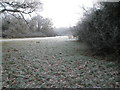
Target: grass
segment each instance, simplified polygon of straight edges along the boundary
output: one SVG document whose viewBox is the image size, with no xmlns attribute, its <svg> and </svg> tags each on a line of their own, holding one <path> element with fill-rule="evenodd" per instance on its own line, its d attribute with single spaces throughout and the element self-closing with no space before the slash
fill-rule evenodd
<svg viewBox="0 0 120 90">
<path fill-rule="evenodd" d="M 29 40 L 15 41 L 6 41 L 2 43 L 3 47 L 2 53 L 3 55 L 2 59 L 3 71 L 3 87 L 10 88 L 48 88 L 52 87 L 57 88 L 65 87 L 70 88 L 91 87 L 95 88 L 96 87 L 104 87 L 108 88 L 109 87 L 113 88 L 116 87 L 120 87 L 119 81 L 119 75 L 120 73 L 119 68 L 119 64 L 116 62 L 102 60 L 91 57 L 86 55 L 85 53 L 87 52 L 88 48 L 82 43 L 80 43 L 74 40 L 70 40 L 65 37 L 64 38 L 60 38 L 40 39 Z"/>
</svg>

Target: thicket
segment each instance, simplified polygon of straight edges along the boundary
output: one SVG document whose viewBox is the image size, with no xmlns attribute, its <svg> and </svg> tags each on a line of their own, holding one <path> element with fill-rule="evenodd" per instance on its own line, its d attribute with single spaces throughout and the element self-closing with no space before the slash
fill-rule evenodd
<svg viewBox="0 0 120 90">
<path fill-rule="evenodd" d="M 77 36 L 79 40 L 85 43 L 89 46 L 91 50 L 97 54 L 102 55 L 107 55 L 111 54 L 118 55 L 119 57 L 120 53 L 120 3 L 118 2 L 104 2 L 96 4 L 97 5 L 92 8 L 84 13 L 84 16 L 82 20 L 78 22 L 76 26 L 72 28 L 72 29 L 74 36 Z"/>
</svg>

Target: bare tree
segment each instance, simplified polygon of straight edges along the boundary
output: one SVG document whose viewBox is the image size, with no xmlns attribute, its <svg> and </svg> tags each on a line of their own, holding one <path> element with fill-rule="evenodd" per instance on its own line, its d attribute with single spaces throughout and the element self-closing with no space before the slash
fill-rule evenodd
<svg viewBox="0 0 120 90">
<path fill-rule="evenodd" d="M 38 1 L 31 0 L 27 1 L 17 1 L 9 0 L 11 1 L 7 0 L 1 0 L 0 3 L 0 14 L 5 13 L 10 14 L 17 18 L 15 14 L 18 13 L 16 14 L 20 16 L 18 17 L 22 17 L 25 21 L 24 14 L 29 14 L 29 15 L 38 9 L 41 10 L 42 8 L 42 3 Z"/>
</svg>

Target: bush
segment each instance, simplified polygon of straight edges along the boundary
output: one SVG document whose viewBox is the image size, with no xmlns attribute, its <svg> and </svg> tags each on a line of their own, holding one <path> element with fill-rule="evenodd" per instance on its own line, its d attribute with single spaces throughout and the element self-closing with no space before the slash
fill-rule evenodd
<svg viewBox="0 0 120 90">
<path fill-rule="evenodd" d="M 109 54 L 113 54 L 113 53 L 117 55 L 119 55 L 120 53 L 120 24 L 119 26 L 120 20 L 120 3 L 114 2 L 116 3 L 110 2 L 106 2 L 102 3 L 96 4 L 100 6 L 100 8 L 96 7 L 92 8 L 88 11 L 84 13 L 84 19 L 83 17 L 82 22 L 78 22 L 78 23 L 74 28 L 76 29 L 75 33 L 76 31 L 76 36 L 78 36 L 80 40 L 81 40 L 87 44 L 90 48 L 90 49 L 98 54 L 105 55 Z"/>
</svg>

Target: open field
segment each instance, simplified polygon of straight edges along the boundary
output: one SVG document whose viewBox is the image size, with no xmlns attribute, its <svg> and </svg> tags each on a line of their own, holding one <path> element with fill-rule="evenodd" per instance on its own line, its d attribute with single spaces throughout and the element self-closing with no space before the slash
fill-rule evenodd
<svg viewBox="0 0 120 90">
<path fill-rule="evenodd" d="M 102 60 L 98 59 L 85 55 L 86 50 L 87 52 L 87 47 L 82 43 L 80 43 L 73 39 L 68 39 L 68 37 L 52 37 L 50 38 L 43 38 L 25 39 L 3 40 L 2 47 L 2 57 L 3 77 L 3 87 L 10 88 L 46 88 L 55 87 L 59 88 L 61 87 L 76 88 L 83 87 L 81 88 L 88 87 L 116 87 L 120 87 L 119 81 L 120 83 L 119 77 L 120 73 L 119 68 L 119 64 L 116 62 Z"/>
</svg>

